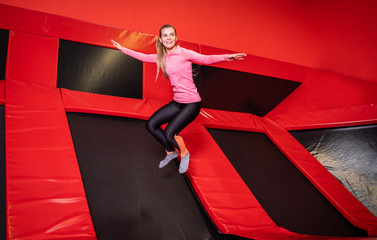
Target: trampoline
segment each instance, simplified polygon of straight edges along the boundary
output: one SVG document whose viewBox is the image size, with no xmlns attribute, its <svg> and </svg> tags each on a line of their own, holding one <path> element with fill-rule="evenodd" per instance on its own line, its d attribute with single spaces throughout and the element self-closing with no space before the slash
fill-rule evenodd
<svg viewBox="0 0 377 240">
<path fill-rule="evenodd" d="M 124 239 L 125 235 L 129 239 L 244 239 L 240 237 L 221 235 L 212 224 L 195 197 L 183 175 L 177 174 L 177 164 L 173 162 L 163 169 L 158 168 L 158 158 L 162 157 L 160 146 L 145 130 L 145 121 L 135 119 L 76 113 L 69 113 L 68 117 L 88 201 L 94 225 L 98 239 Z"/>
<path fill-rule="evenodd" d="M 178 164 L 174 161 L 161 170 L 157 166 L 164 152 L 144 128 L 145 122 L 156 110 L 172 98 L 171 87 L 166 79 L 160 78 L 155 82 L 155 65 L 127 59 L 112 47 L 109 38 L 116 38 L 134 45 L 136 49 L 147 53 L 155 50 L 155 36 L 2 5 L 5 20 L 0 24 L 1 28 L 13 33 L 5 36 L 8 41 L 5 80 L 0 79 L 0 151 L 1 169 L 5 178 L 0 179 L 2 193 L 0 209 L 2 213 L 0 233 L 8 239 L 147 239 L 312 239 L 354 237 L 361 239 L 377 236 L 377 218 L 316 159 L 316 155 L 306 149 L 310 143 L 305 143 L 295 131 L 369 125 L 377 123 L 376 94 L 376 83 L 358 81 L 334 74 L 253 56 L 241 62 L 199 67 L 198 88 L 203 94 L 203 108 L 198 118 L 180 133 L 191 152 L 190 166 L 185 175 L 178 174 Z M 180 45 L 204 54 L 225 53 L 230 51 L 182 41 Z M 21 23 L 16 16 L 44 20 Z M 208 91 L 217 79 L 220 91 Z M 234 88 L 227 87 L 229 80 L 233 81 Z M 23 48 L 25 43 L 32 44 L 33 48 Z M 224 91 L 229 93 L 229 99 L 223 98 Z"/>
</svg>

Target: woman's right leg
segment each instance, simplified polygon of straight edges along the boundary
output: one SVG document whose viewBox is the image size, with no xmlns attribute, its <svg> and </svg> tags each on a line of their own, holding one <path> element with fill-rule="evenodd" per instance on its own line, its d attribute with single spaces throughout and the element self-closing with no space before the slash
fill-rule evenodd
<svg viewBox="0 0 377 240">
<path fill-rule="evenodd" d="M 147 122 L 146 127 L 147 129 L 154 137 L 165 149 L 167 153 L 166 157 L 159 163 L 159 167 L 161 168 L 167 165 L 170 161 L 178 156 L 178 152 L 174 148 L 169 142 L 166 137 L 165 134 L 161 128 L 161 125 L 170 121 L 180 112 L 179 106 L 176 102 L 172 101 L 166 105 L 161 108 L 153 114 Z"/>
<path fill-rule="evenodd" d="M 175 151 L 174 146 L 171 145 L 167 139 L 164 132 L 161 128 L 161 125 L 171 121 L 180 111 L 180 109 L 179 104 L 173 101 L 172 101 L 155 112 L 149 119 L 146 124 L 146 128 L 159 143 L 164 147 L 167 152 L 171 152 Z"/>
</svg>

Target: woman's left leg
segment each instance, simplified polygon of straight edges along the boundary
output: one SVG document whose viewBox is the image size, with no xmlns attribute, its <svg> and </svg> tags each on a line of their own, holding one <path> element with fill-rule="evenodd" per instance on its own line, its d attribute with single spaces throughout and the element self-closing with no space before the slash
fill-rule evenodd
<svg viewBox="0 0 377 240">
<path fill-rule="evenodd" d="M 177 116 L 170 121 L 166 127 L 164 132 L 167 140 L 180 151 L 181 155 L 181 161 L 179 171 L 181 173 L 185 173 L 188 168 L 190 155 L 188 151 L 182 152 L 183 149 L 180 149 L 179 145 L 174 137 L 181 131 L 197 117 L 200 112 L 201 102 L 195 102 L 197 103 L 180 104 L 181 110 Z"/>
<path fill-rule="evenodd" d="M 180 112 L 180 104 L 174 101 L 172 101 L 159 109 L 149 118 L 146 124 L 146 128 L 157 141 L 164 147 L 167 152 L 173 152 L 175 146 L 174 146 L 167 140 L 164 132 L 160 125 L 162 125 L 169 122 L 177 116 Z"/>
</svg>

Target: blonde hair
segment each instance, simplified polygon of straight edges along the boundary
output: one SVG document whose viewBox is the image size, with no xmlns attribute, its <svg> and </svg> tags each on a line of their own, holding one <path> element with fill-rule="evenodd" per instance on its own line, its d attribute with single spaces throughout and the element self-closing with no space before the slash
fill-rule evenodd
<svg viewBox="0 0 377 240">
<path fill-rule="evenodd" d="M 157 63 L 157 68 L 156 81 L 159 74 L 159 73 L 160 68 L 163 74 L 166 78 L 169 78 L 168 73 L 167 75 L 166 69 L 165 58 L 166 50 L 161 41 L 159 40 L 161 39 L 157 39 L 156 42 L 157 56 L 157 60 L 156 65 Z M 162 30 L 166 28 L 173 28 L 176 36 L 176 30 L 173 25 L 167 24 L 166 24 L 162 26 L 159 31 L 159 38 L 161 38 Z"/>
</svg>

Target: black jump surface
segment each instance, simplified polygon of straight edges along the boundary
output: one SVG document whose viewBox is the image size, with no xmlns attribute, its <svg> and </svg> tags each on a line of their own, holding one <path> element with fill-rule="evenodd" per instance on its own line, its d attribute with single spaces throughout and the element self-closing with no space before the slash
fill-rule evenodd
<svg viewBox="0 0 377 240">
<path fill-rule="evenodd" d="M 141 62 L 122 53 L 118 50 L 92 45 L 64 40 L 59 40 L 58 70 L 57 79 L 57 87 L 80 91 L 130 98 L 142 99 L 143 86 L 143 67 Z"/>
<path fill-rule="evenodd" d="M 198 69 L 198 73 L 195 77 L 195 82 L 202 99 L 202 107 L 206 108 L 237 112 L 241 112 L 252 113 L 253 115 L 264 116 L 269 112 L 294 91 L 302 83 L 289 80 L 256 74 L 232 70 L 203 65 L 193 66 Z"/>
<path fill-rule="evenodd" d="M 164 150 L 145 129 L 145 121 L 125 118 L 77 113 L 67 113 L 68 118 L 91 214 L 98 239 L 104 240 L 129 239 L 177 240 L 182 239 L 194 240 L 209 239 L 244 239 L 237 236 L 219 234 L 197 200 L 184 176 L 178 173 L 178 165 L 174 161 L 162 169 L 158 169 L 158 162 L 164 158 Z"/>
<path fill-rule="evenodd" d="M 208 129 L 210 133 L 239 174 L 265 210 L 278 226 L 283 227 L 293 232 L 312 235 L 350 237 L 357 236 L 367 236 L 366 232 L 355 227 L 346 220 L 294 166 L 280 151 L 265 134 L 225 130 Z"/>
<path fill-rule="evenodd" d="M 8 43 L 9 35 L 9 30 L 0 29 L 0 80 L 4 80 L 5 78 L 5 74 L 7 58 Z"/>
</svg>

